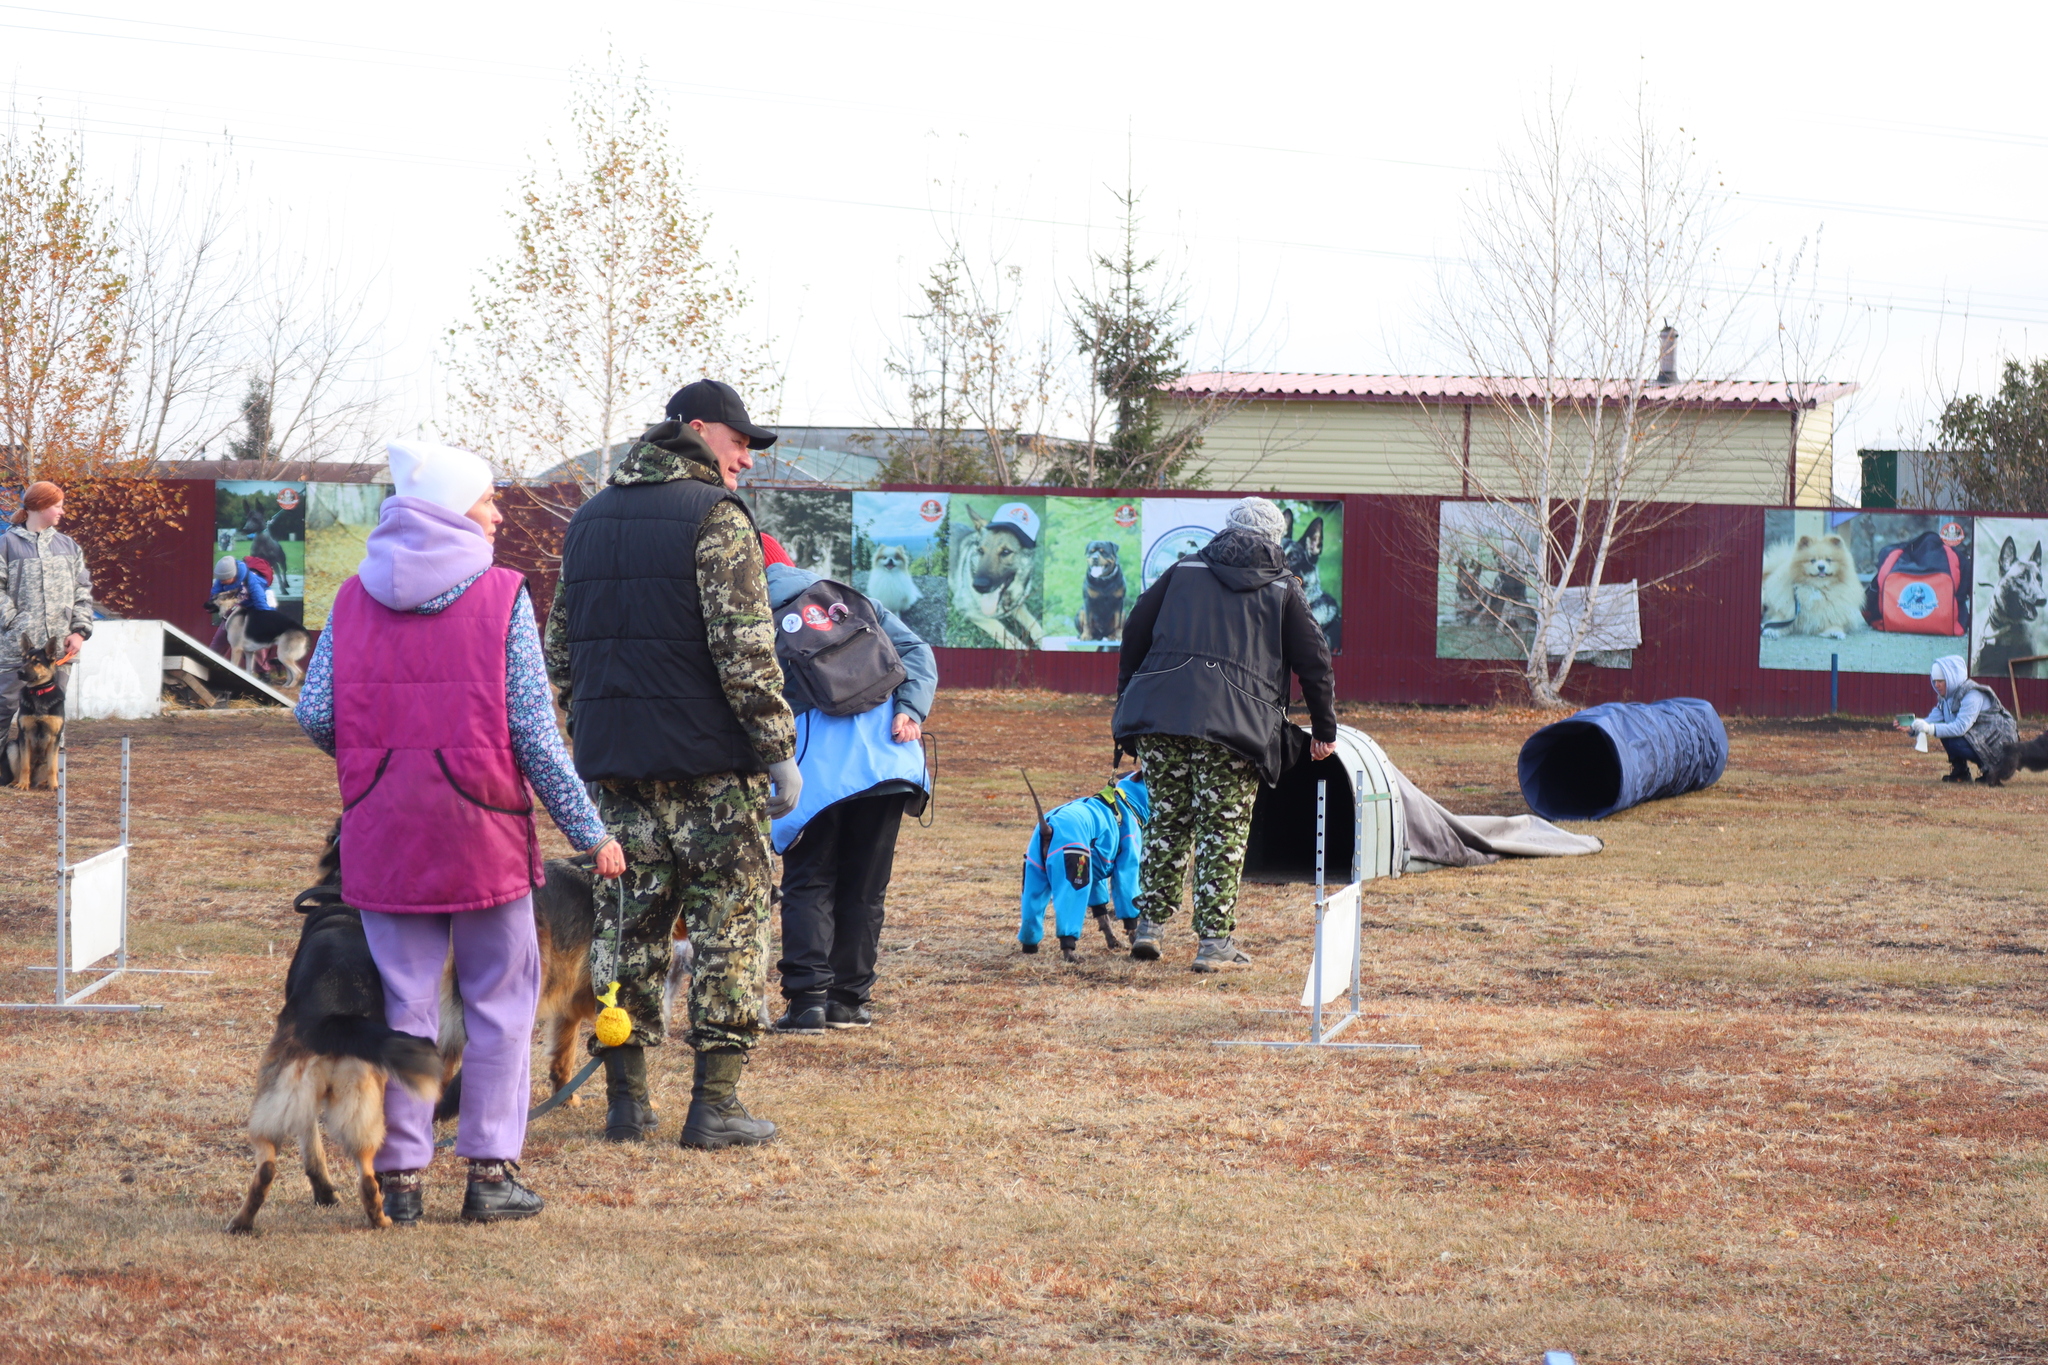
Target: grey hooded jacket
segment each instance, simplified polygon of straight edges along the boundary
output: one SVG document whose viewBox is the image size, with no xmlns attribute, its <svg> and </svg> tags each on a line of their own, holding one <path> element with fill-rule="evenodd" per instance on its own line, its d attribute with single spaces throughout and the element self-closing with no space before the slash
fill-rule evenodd
<svg viewBox="0 0 2048 1365">
<path fill-rule="evenodd" d="M 31 533 L 25 526 L 8 526 L 0 537 L 0 665 L 18 662 L 20 642 L 25 635 L 36 648 L 72 633 L 90 637 L 94 619 L 90 574 L 78 543 L 53 528 Z"/>
</svg>

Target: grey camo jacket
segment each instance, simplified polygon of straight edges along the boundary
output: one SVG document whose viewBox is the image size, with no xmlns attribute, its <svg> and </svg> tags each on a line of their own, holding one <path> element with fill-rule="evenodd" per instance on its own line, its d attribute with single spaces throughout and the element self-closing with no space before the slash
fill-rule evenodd
<svg viewBox="0 0 2048 1365">
<path fill-rule="evenodd" d="M 35 647 L 71 633 L 90 636 L 94 619 L 90 574 L 78 543 L 53 528 L 34 533 L 21 526 L 8 526 L 0 537 L 0 665 L 18 662 L 20 642 L 24 634 Z"/>
</svg>

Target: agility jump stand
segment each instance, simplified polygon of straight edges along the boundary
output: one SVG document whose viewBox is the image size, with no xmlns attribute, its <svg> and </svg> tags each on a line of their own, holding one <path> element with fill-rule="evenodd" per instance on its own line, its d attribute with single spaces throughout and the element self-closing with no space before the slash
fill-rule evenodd
<svg viewBox="0 0 2048 1365">
<path fill-rule="evenodd" d="M 1307 1040 L 1211 1040 L 1218 1047 L 1309 1048 L 1421 1053 L 1421 1045 L 1409 1043 L 1334 1042 L 1336 1035 L 1362 1018 L 1362 895 L 1366 800 L 1364 773 L 1361 769 L 1352 778 L 1355 809 L 1351 882 L 1333 897 L 1326 894 L 1327 780 L 1318 780 L 1316 808 L 1316 889 L 1313 957 L 1305 1003 L 1311 1008 L 1310 1033 Z M 1349 934 L 1349 1011 L 1326 1028 L 1324 1022 L 1324 1003 L 1330 994 L 1325 985 L 1326 931 L 1334 924 L 1344 925 Z M 1261 1010 L 1265 1013 L 1292 1014 L 1285 1010 Z"/>
<path fill-rule="evenodd" d="M 28 970 L 55 972 L 55 999 L 51 1002 L 0 1002 L 0 1009 L 114 1013 L 162 1010 L 162 1005 L 82 1003 L 109 983 L 127 974 L 176 974 L 207 975 L 211 972 L 130 967 L 127 930 L 131 751 L 129 737 L 123 736 L 121 750 L 120 843 L 76 864 L 68 863 L 68 792 L 67 751 L 60 731 L 58 754 L 56 952 L 55 967 L 32 966 Z M 102 973 L 82 990 L 70 991 L 71 978 L 94 972 Z M 95 966 L 111 955 L 113 966 Z"/>
</svg>

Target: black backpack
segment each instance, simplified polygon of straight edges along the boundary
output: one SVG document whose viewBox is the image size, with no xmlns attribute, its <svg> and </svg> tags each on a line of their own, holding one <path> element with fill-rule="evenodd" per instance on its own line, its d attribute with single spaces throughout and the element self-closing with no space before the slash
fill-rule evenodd
<svg viewBox="0 0 2048 1365">
<path fill-rule="evenodd" d="M 899 654 L 882 628 L 876 607 L 863 595 L 846 584 L 820 578 L 776 611 L 776 653 L 785 677 L 784 696 L 796 714 L 815 708 L 837 718 L 859 714 L 881 705 L 907 678 Z"/>
</svg>

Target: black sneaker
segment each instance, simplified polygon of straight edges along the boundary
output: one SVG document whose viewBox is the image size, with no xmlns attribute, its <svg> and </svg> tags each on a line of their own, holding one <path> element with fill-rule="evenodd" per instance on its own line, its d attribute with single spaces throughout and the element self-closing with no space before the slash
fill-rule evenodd
<svg viewBox="0 0 2048 1365">
<path fill-rule="evenodd" d="M 867 1028 L 872 1026 L 873 1020 L 869 1007 L 864 1003 L 851 1005 L 833 1001 L 826 1006 L 825 1026 L 831 1029 Z"/>
<path fill-rule="evenodd" d="M 463 1221 L 485 1223 L 530 1218 L 542 1211 L 545 1202 L 537 1193 L 521 1184 L 516 1178 L 517 1164 L 509 1161 L 473 1161 L 470 1165 L 470 1175 L 461 1216 Z"/>
<path fill-rule="evenodd" d="M 790 999 L 784 1015 L 773 1022 L 772 1027 L 776 1032 L 796 1034 L 823 1034 L 828 1027 L 827 1006 L 823 1000 L 799 997 Z"/>
<path fill-rule="evenodd" d="M 415 1170 L 393 1170 L 378 1173 L 378 1181 L 382 1194 L 382 1210 L 393 1225 L 410 1225 L 419 1222 L 423 1215 L 423 1171 Z"/>
</svg>

